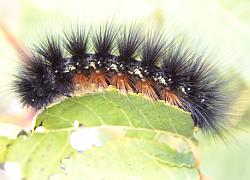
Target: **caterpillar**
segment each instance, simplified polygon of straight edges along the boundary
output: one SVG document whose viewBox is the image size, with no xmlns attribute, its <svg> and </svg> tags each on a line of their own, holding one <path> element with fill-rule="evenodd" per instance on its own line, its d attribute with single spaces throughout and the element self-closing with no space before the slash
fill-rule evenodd
<svg viewBox="0 0 250 180">
<path fill-rule="evenodd" d="M 220 133 L 224 127 L 223 120 L 230 106 L 230 97 L 226 90 L 225 91 L 228 81 L 222 78 L 218 67 L 209 61 L 206 57 L 187 48 L 183 44 L 176 41 L 165 38 L 164 33 L 156 29 L 151 29 L 145 33 L 143 28 L 137 24 L 121 26 L 115 26 L 113 22 L 108 22 L 95 29 L 92 28 L 88 30 L 85 26 L 77 25 L 69 30 L 65 30 L 63 37 L 54 35 L 47 35 L 37 44 L 30 51 L 30 55 L 22 55 L 23 62 L 13 83 L 13 88 L 16 93 L 18 98 L 23 105 L 39 110 L 44 108 L 58 99 L 63 96 L 71 97 L 76 91 L 91 92 L 102 91 L 111 85 L 125 93 L 130 91 L 141 94 L 153 100 L 162 100 L 171 105 L 176 106 L 188 112 L 190 112 L 195 126 L 199 127 L 205 132 Z"/>
</svg>

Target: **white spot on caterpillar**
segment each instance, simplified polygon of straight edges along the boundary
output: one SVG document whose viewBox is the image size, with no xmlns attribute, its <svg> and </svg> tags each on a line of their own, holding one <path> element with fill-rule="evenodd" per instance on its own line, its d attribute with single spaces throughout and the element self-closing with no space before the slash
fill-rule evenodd
<svg viewBox="0 0 250 180">
<path fill-rule="evenodd" d="M 90 66 L 94 68 L 95 70 L 96 68 L 95 62 L 90 62 Z"/>
<path fill-rule="evenodd" d="M 185 94 L 187 94 L 185 89 L 184 86 L 180 86 L 181 91 Z"/>
<path fill-rule="evenodd" d="M 76 69 L 75 66 L 71 65 L 69 65 L 68 68 L 69 71 L 75 70 Z"/>
<path fill-rule="evenodd" d="M 117 65 L 113 63 L 112 65 L 111 63 L 111 67 L 110 65 L 111 69 L 117 70 L 115 71 L 118 71 L 117 66 Z"/>
<path fill-rule="evenodd" d="M 167 85 L 166 80 L 161 76 L 157 77 L 153 77 L 154 79 L 154 81 L 158 81 L 162 84 Z"/>
<path fill-rule="evenodd" d="M 143 78 L 143 76 L 140 69 L 138 68 L 137 67 L 134 71 L 134 74 L 140 76 L 138 77 Z"/>
<path fill-rule="evenodd" d="M 161 76 L 157 79 L 159 79 L 159 82 L 165 85 L 167 85 L 166 80 Z"/>
</svg>

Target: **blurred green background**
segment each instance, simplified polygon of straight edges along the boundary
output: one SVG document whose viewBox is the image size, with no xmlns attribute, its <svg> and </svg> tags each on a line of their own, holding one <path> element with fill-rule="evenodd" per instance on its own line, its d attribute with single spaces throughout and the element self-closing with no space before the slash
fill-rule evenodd
<svg viewBox="0 0 250 180">
<path fill-rule="evenodd" d="M 11 129 L 17 129 L 17 126 L 26 127 L 31 126 L 31 120 L 32 114 L 31 110 L 24 110 L 19 104 L 10 89 L 11 80 L 18 64 L 18 58 L 16 49 L 32 43 L 36 40 L 37 34 L 45 29 L 51 28 L 60 29 L 65 23 L 78 20 L 83 20 L 86 24 L 99 22 L 113 16 L 119 22 L 126 22 L 138 19 L 151 19 L 159 24 L 164 24 L 171 27 L 172 26 L 185 33 L 185 35 L 195 42 L 192 48 L 196 48 L 198 44 L 202 50 L 215 50 L 219 60 L 239 75 L 238 89 L 242 90 L 238 93 L 240 97 L 235 103 L 235 110 L 237 114 L 233 120 L 241 120 L 237 127 L 237 130 L 232 131 L 233 136 L 228 138 L 225 142 L 220 141 L 216 142 L 210 139 L 203 138 L 200 145 L 201 151 L 201 168 L 205 175 L 212 179 L 219 180 L 246 180 L 250 179 L 250 130 L 250 126 L 248 121 L 250 121 L 250 10 L 250 0 L 104 0 L 70 0 L 0 0 L 0 84 L 0 134 L 12 134 Z M 11 123 L 15 125 L 10 127 L 4 123 Z"/>
</svg>

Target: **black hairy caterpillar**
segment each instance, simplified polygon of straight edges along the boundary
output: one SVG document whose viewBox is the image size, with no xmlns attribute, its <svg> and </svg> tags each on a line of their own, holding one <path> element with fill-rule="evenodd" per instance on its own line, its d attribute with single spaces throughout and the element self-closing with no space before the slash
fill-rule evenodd
<svg viewBox="0 0 250 180">
<path fill-rule="evenodd" d="M 156 100 L 161 99 L 172 105 L 177 106 L 191 113 L 195 126 L 199 127 L 206 132 L 212 132 L 219 133 L 224 126 L 222 121 L 226 114 L 230 105 L 229 95 L 225 89 L 227 81 L 220 78 L 218 68 L 201 55 L 199 55 L 172 40 L 169 41 L 164 38 L 163 33 L 152 30 L 146 33 L 139 25 L 117 27 L 112 23 L 107 23 L 98 28 L 87 31 L 84 26 L 77 25 L 69 31 L 65 31 L 64 38 L 47 35 L 44 40 L 31 51 L 31 55 L 22 55 L 23 63 L 13 85 L 14 89 L 23 105 L 32 107 L 37 110 L 44 108 L 61 96 L 72 96 L 77 89 L 86 92 L 101 91 L 111 85 L 124 92 L 130 91 L 143 94 L 151 99 Z M 63 48 L 68 53 L 65 57 Z"/>
</svg>

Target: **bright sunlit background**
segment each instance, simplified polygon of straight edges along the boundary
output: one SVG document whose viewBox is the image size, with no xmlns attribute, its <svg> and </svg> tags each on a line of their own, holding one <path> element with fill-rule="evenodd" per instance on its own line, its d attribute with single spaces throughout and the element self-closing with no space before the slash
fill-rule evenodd
<svg viewBox="0 0 250 180">
<path fill-rule="evenodd" d="M 234 137 L 226 142 L 212 142 L 207 140 L 203 140 L 200 145 L 201 151 L 201 160 L 202 170 L 209 178 L 217 180 L 246 180 L 250 179 L 250 133 L 247 121 L 250 121 L 250 10 L 250 0 L 0 0 L 0 84 L 0 135 L 3 134 L 13 135 L 15 131 L 19 127 L 27 127 L 31 126 L 31 120 L 33 115 L 32 111 L 23 109 L 20 105 L 11 91 L 11 80 L 18 64 L 17 49 L 22 48 L 26 45 L 30 44 L 36 40 L 36 34 L 51 27 L 61 29 L 65 23 L 78 20 L 93 24 L 112 17 L 119 22 L 127 22 L 140 19 L 146 21 L 149 19 L 154 21 L 159 24 L 163 24 L 167 26 L 173 26 L 184 33 L 191 40 L 195 42 L 194 48 L 200 44 L 204 50 L 210 51 L 215 50 L 218 58 L 234 72 L 239 73 L 239 89 L 243 90 L 239 92 L 240 100 L 236 108 L 239 114 L 235 118 L 243 120 L 238 127 L 243 131 L 233 132 Z"/>
</svg>

